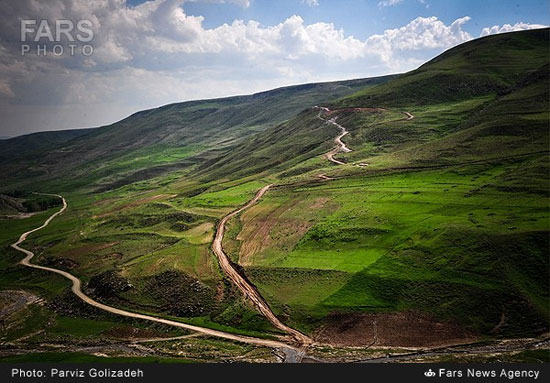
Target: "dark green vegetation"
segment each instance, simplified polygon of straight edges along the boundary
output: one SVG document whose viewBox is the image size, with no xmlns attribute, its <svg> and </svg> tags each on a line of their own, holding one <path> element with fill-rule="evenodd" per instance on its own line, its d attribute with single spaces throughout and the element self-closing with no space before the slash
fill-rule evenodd
<svg viewBox="0 0 550 383">
<path fill-rule="evenodd" d="M 19 191 L 8 193 L 0 195 L 0 214 L 4 215 L 16 215 L 22 213 L 30 213 L 39 212 L 57 206 L 61 206 L 61 201 L 58 197 L 54 196 L 35 194 Z"/>
<path fill-rule="evenodd" d="M 0 191 L 31 190 L 64 194 L 70 209 L 25 243 L 38 254 L 37 262 L 72 271 L 87 284 L 87 292 L 103 302 L 138 311 L 179 318 L 190 323 L 258 336 L 276 332 L 223 276 L 210 249 L 216 221 L 254 196 L 267 183 L 275 184 L 260 202 L 229 223 L 223 247 L 284 321 L 329 343 L 369 345 L 376 337 L 379 345 L 432 345 L 478 339 L 536 336 L 549 330 L 549 152 L 548 29 L 490 36 L 457 46 L 412 72 L 400 76 L 286 88 L 250 96 L 176 104 L 141 112 L 111 126 L 99 128 L 35 155 L 40 148 L 28 147 L 28 157 L 1 162 L 8 175 Z M 20 255 L 4 246 L 0 282 L 2 289 L 28 289 L 48 298 L 55 314 L 80 320 L 92 314 L 73 310 L 65 280 L 15 265 Z M 314 105 L 327 105 L 349 133 L 343 140 L 354 151 L 336 156 L 347 164 L 337 167 L 321 155 L 331 149 L 338 129 L 320 120 Z M 1 221 L 3 246 L 13 242 L 22 231 L 38 225 L 52 210 L 25 219 Z M 78 325 L 67 331 L 77 337 Z M 416 118 L 407 120 L 404 112 L 411 112 Z M 319 179 L 321 173 L 334 180 Z"/>
<path fill-rule="evenodd" d="M 73 130 L 54 131 L 46 132 L 40 132 L 18 137 L 15 139 L 2 138 L 0 145 L 0 160 L 3 162 L 9 162 L 31 160 L 33 156 L 41 155 L 45 155 L 50 151 L 78 137 L 91 133 L 93 129 L 75 129 Z"/>
<path fill-rule="evenodd" d="M 169 172 L 185 169 L 218 157 L 221 152 L 227 152 L 238 146 L 254 133 L 270 128 L 290 118 L 307 107 L 320 103 L 326 103 L 365 87 L 387 81 L 391 76 L 377 78 L 294 86 L 246 96 L 172 104 L 155 109 L 142 111 L 112 125 L 86 131 L 73 131 L 72 135 L 68 133 L 51 132 L 52 139 L 42 139 L 42 134 L 50 137 L 50 133 L 41 133 L 38 141 L 31 135 L 4 141 L 0 147 L 2 166 L 7 171 L 1 185 L 28 185 L 39 180 L 56 190 L 65 183 L 70 188 L 89 186 L 93 183 L 100 185 L 99 190 L 108 190 Z M 53 148 L 48 143 L 56 141 L 58 145 Z M 64 183 L 48 181 L 63 179 Z M 27 182 L 26 177 L 32 177 L 31 182 Z"/>
</svg>

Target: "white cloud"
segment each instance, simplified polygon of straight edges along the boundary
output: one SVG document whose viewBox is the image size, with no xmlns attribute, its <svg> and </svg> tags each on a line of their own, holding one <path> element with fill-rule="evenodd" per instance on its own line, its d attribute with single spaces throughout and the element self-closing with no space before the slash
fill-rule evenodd
<svg viewBox="0 0 550 383">
<path fill-rule="evenodd" d="M 319 6 L 319 0 L 302 0 L 302 3 L 304 3 L 311 7 L 314 7 Z"/>
<path fill-rule="evenodd" d="M 402 2 L 404 0 L 383 0 L 378 3 L 378 7 L 381 8 L 392 6 L 394 6 Z"/>
<path fill-rule="evenodd" d="M 107 123 L 129 112 L 177 101 L 248 93 L 290 84 L 372 76 L 412 69 L 438 52 L 471 37 L 460 29 L 467 18 L 460 19 L 448 26 L 436 18 L 417 18 L 406 25 L 363 40 L 347 35 L 331 23 L 320 22 L 308 24 L 297 14 L 274 26 L 264 26 L 256 21 L 237 21 L 214 28 L 203 27 L 204 17 L 187 15 L 182 7 L 183 0 L 154 0 L 129 8 L 123 0 L 51 0 L 48 7 L 31 0 L 22 0 L 17 3 L 17 14 L 24 14 L 28 17 L 67 18 L 72 20 L 89 19 L 94 23 L 94 53 L 89 59 L 79 56 L 58 58 L 29 56 L 21 57 L 18 52 L 19 32 L 9 8 L 0 9 L 0 33 L 6 43 L 0 43 L 0 108 L 4 117 L 2 131 L 9 125 L 37 130 L 36 121 L 40 121 L 40 129 L 54 129 L 75 127 L 75 121 L 80 121 L 79 127 Z M 232 1 L 246 7 L 249 1 Z M 42 117 L 34 116 L 37 109 Z"/>
<path fill-rule="evenodd" d="M 264 26 L 253 20 L 246 22 L 239 20 L 210 29 L 203 27 L 204 17 L 187 15 L 182 7 L 184 0 L 161 0 L 149 1 L 132 8 L 126 6 L 125 0 L 50 0 L 47 8 L 32 0 L 20 0 L 16 12 L 30 18 L 67 18 L 72 20 L 89 19 L 94 23 L 94 55 L 85 60 L 81 56 L 56 59 L 57 64 L 74 70 L 101 71 L 116 69 L 127 66 L 154 70 L 159 66 L 164 69 L 168 66 L 180 68 L 196 62 L 208 67 L 208 62 L 232 64 L 227 59 L 242 61 L 260 60 L 267 64 L 289 60 L 295 62 L 309 58 L 344 61 L 376 56 L 383 61 L 404 51 L 440 48 L 445 48 L 472 38 L 460 28 L 470 18 L 466 17 L 457 20 L 448 26 L 435 17 L 417 18 L 401 28 L 386 30 L 382 35 L 374 35 L 365 40 L 346 35 L 343 29 L 338 29 L 331 23 L 319 22 L 307 25 L 300 16 L 294 15 L 274 26 Z M 0 10 L 4 17 L 0 16 L 0 35 L 9 37 L 6 49 L 10 48 L 13 54 L 19 46 L 19 26 L 13 22 L 13 12 L 0 6 Z M 246 7 L 250 2 L 246 0 L 205 0 L 213 2 L 234 2 Z M 40 61 L 35 56 L 22 61 L 28 64 Z"/>
<path fill-rule="evenodd" d="M 505 24 L 501 26 L 497 25 L 490 27 L 483 28 L 481 32 L 480 36 L 487 36 L 487 35 L 503 33 L 517 31 L 532 29 L 536 29 L 548 27 L 547 25 L 536 24 L 532 24 L 521 22 L 519 22 L 513 25 Z"/>
<path fill-rule="evenodd" d="M 0 2 L 0 111 L 2 115 L 0 134 L 18 134 L 13 129 L 38 130 L 91 126 L 111 122 L 133 111 L 184 100 L 242 94 L 298 83 L 365 77 L 406 71 L 414 68 L 446 49 L 471 39 L 471 35 L 461 29 L 470 17 L 460 18 L 448 25 L 435 17 L 419 17 L 402 26 L 362 39 L 347 34 L 332 23 L 319 22 L 309 24 L 296 14 L 275 25 L 265 26 L 254 20 L 246 21 L 238 20 L 212 28 L 204 27 L 204 17 L 185 14 L 184 0 L 153 0 L 130 8 L 124 0 L 51 0 L 46 3 L 29 0 L 20 0 L 12 3 Z M 58 18 L 93 20 L 95 54 L 88 58 L 65 56 L 58 58 L 19 55 L 19 25 L 16 19 L 21 15 L 31 18 L 54 20 Z M 251 5 L 249 0 L 201 0 L 232 3 L 245 7 Z"/>
<path fill-rule="evenodd" d="M 419 65 L 428 58 L 448 48 L 472 39 L 471 35 L 461 29 L 463 24 L 471 19 L 467 16 L 457 19 L 451 25 L 447 25 L 433 16 L 428 18 L 418 17 L 405 26 L 399 28 L 386 30 L 383 34 L 369 36 L 365 43 L 365 50 L 374 54 L 378 53 L 389 72 L 400 72 L 411 69 Z"/>
</svg>

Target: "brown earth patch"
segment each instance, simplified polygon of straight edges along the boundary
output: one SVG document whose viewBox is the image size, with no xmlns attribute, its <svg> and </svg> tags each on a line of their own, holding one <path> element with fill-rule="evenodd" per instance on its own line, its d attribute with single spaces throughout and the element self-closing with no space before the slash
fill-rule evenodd
<svg viewBox="0 0 550 383">
<path fill-rule="evenodd" d="M 33 216 L 42 212 L 43 211 L 38 211 L 36 212 L 32 212 L 20 213 L 12 215 L 0 215 L 0 219 L 24 219 L 29 218 Z"/>
<path fill-rule="evenodd" d="M 149 197 L 140 199 L 131 203 L 126 204 L 121 206 L 119 206 L 110 211 L 100 214 L 92 216 L 94 219 L 107 217 L 119 211 L 138 206 L 142 204 L 157 200 L 164 199 L 172 198 L 177 196 L 177 194 L 171 194 L 173 195 L 165 194 L 160 194 L 153 196 Z"/>
<path fill-rule="evenodd" d="M 72 249 L 61 252 L 59 256 L 67 257 L 83 255 L 88 254 L 108 248 L 119 244 L 119 242 L 111 242 L 107 243 L 101 243 L 93 244 Z"/>
<path fill-rule="evenodd" d="M 96 207 L 103 206 L 108 204 L 113 203 L 119 200 L 118 198 L 104 198 L 106 199 L 99 200 L 92 203 L 91 205 Z"/>
<path fill-rule="evenodd" d="M 276 241 L 278 247 L 285 249 L 291 249 L 309 229 L 313 224 L 312 222 L 294 218 L 283 218 L 282 215 L 289 210 L 294 209 L 296 201 L 290 201 L 273 210 L 266 216 L 259 218 L 258 215 L 262 215 L 261 208 L 252 209 L 241 218 L 243 222 L 243 227 L 236 239 L 242 242 L 239 254 L 239 264 L 242 266 L 250 266 L 254 257 L 273 245 Z M 251 216 L 252 212 L 260 212 L 255 216 Z"/>
<path fill-rule="evenodd" d="M 441 322 L 436 321 L 427 314 L 410 311 L 392 313 L 367 313 L 345 314 L 335 313 L 326 318 L 325 323 L 314 333 L 314 339 L 321 343 L 326 343 L 337 346 L 372 346 L 429 347 L 444 346 L 470 342 L 475 340 L 475 336 L 457 324 Z"/>
<path fill-rule="evenodd" d="M 11 314 L 19 311 L 25 307 L 30 304 L 42 304 L 43 300 L 37 296 L 29 292 L 22 290 L 0 290 L 0 322 L 4 321 L 4 319 L 8 318 Z"/>
</svg>

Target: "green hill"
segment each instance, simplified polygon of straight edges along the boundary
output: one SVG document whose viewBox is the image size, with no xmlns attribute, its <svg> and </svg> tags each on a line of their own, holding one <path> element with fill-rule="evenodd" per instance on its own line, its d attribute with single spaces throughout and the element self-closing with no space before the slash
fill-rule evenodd
<svg viewBox="0 0 550 383">
<path fill-rule="evenodd" d="M 374 105 L 408 106 L 464 100 L 482 96 L 500 94 L 507 91 L 530 73 L 548 64 L 548 28 L 539 30 L 516 33 L 508 33 L 485 37 L 471 41 L 450 49 L 417 69 L 401 76 L 390 83 L 362 90 L 351 96 L 343 99 L 336 105 L 353 106 Z"/>
<path fill-rule="evenodd" d="M 290 87 L 248 96 L 176 104 L 138 113 L 108 127 L 102 127 L 47 148 L 31 146 L 25 156 L 13 161 L 2 151 L 3 191 L 25 188 L 60 193 L 68 199 L 69 209 L 28 242 L 40 251 L 39 263 L 68 267 L 97 291 L 109 293 L 96 298 L 115 305 L 163 315 L 176 315 L 188 322 L 250 334 L 275 331 L 225 280 L 209 247 L 217 220 L 247 201 L 266 183 L 275 184 L 260 202 L 230 221 L 222 245 L 283 321 L 309 334 L 321 342 L 351 346 L 433 346 L 487 339 L 536 336 L 549 330 L 549 110 L 549 29 L 488 36 L 455 47 L 408 74 L 380 78 Z M 18 255 L 3 247 L 5 267 L 0 276 L 0 286 L 33 288 L 54 299 L 65 300 L 62 282 L 51 282 L 40 275 L 22 278 L 26 271 L 15 265 Z M 343 139 L 352 152 L 336 155 L 345 165 L 330 163 L 323 155 L 331 149 L 340 130 L 320 119 L 315 105 L 329 105 L 330 115 L 350 132 Z M 3 220 L 2 243 L 7 244 L 19 234 L 25 223 Z M 54 315 L 65 315 L 68 310 L 59 304 Z M 7 140 L 24 146 L 23 138 Z M 189 286 L 196 286 L 197 302 Z"/>
<path fill-rule="evenodd" d="M 167 171 L 184 168 L 216 156 L 221 151 L 235 147 L 252 135 L 287 120 L 305 108 L 318 103 L 326 103 L 365 87 L 387 81 L 392 76 L 327 83 L 298 85 L 250 95 L 211 100 L 195 101 L 167 105 L 159 108 L 138 112 L 114 124 L 89 131 L 45 132 L 16 138 L 0 143 L 0 166 L 14 176 L 3 180 L 0 187 L 21 182 L 25 176 L 49 181 L 61 178 L 70 179 L 74 186 L 88 185 L 107 177 L 105 183 L 112 183 L 113 179 L 126 178 L 133 180 L 145 179 Z M 133 175 L 134 172 L 149 168 L 153 169 Z M 80 132 L 86 133 L 85 137 L 78 137 Z"/>
</svg>

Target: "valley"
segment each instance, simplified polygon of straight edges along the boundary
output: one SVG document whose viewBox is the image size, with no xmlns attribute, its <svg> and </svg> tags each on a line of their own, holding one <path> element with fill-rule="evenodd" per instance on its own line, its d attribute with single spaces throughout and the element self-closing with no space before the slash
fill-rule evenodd
<svg viewBox="0 0 550 383">
<path fill-rule="evenodd" d="M 9 324 L 1 332 L 0 359 L 30 361 L 43 356 L 52 360 L 143 360 L 173 362 L 234 361 L 262 362 L 549 361 L 549 212 L 548 165 L 549 157 L 548 28 L 484 37 L 453 48 L 415 70 L 401 75 L 283 88 L 249 96 L 188 102 L 140 112 L 110 126 L 55 134 L 48 141 L 25 135 L 0 143 L 0 166 L 6 176 L 0 183 L 0 290 L 23 291 L 36 297 L 1 316 Z"/>
</svg>

